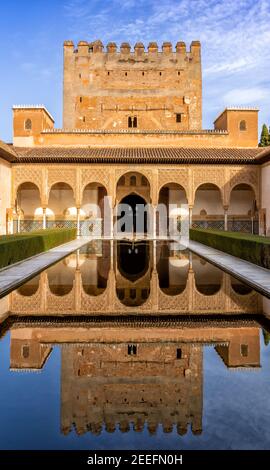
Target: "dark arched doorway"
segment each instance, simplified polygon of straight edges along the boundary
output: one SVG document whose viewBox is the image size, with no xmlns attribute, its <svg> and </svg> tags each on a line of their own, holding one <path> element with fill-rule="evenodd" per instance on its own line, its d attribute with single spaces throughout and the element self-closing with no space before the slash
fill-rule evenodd
<svg viewBox="0 0 270 470">
<path fill-rule="evenodd" d="M 125 197 L 121 200 L 120 207 L 118 211 L 118 232 L 122 233 L 133 234 L 146 234 L 148 230 L 148 221 L 146 205 L 146 201 L 140 196 L 135 193 L 131 193 Z"/>
<path fill-rule="evenodd" d="M 131 281 L 135 282 L 145 274 L 149 268 L 150 252 L 150 248 L 148 243 L 143 242 L 139 243 L 123 242 L 119 242 L 117 245 L 117 257 L 118 269 L 122 276 Z"/>
</svg>

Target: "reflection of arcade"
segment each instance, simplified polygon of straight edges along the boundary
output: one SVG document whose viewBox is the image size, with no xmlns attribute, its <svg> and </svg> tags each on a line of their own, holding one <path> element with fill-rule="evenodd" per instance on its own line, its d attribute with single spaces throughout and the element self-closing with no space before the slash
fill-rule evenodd
<svg viewBox="0 0 270 470">
<path fill-rule="evenodd" d="M 139 242 L 133 243 L 123 241 L 117 243 L 116 249 L 117 251 L 117 261 L 115 269 L 116 281 L 116 290 L 118 299 L 126 306 L 140 306 L 146 301 L 150 293 L 150 284 L 152 268 L 152 250 L 153 246 L 149 244 Z"/>
<path fill-rule="evenodd" d="M 119 241 L 115 244 L 100 240 L 90 244 L 81 252 L 70 256 L 26 284 L 10 295 L 10 311 L 14 314 L 22 315 L 77 314 L 105 315 L 110 314 L 161 314 L 188 315 L 224 313 L 249 313 L 253 314 L 262 312 L 262 297 L 254 291 L 207 262 L 188 252 L 175 250 L 166 242 L 156 243 Z"/>
<path fill-rule="evenodd" d="M 11 327 L 11 339 L 10 362 L 12 370 L 36 370 L 41 369 L 50 353 L 53 344 L 62 344 L 61 388 L 62 432 L 67 435 L 74 426 L 78 435 L 90 431 L 95 434 L 99 434 L 104 424 L 107 432 L 112 432 L 119 427 L 122 432 L 127 432 L 131 429 L 140 432 L 146 425 L 150 433 L 155 433 L 161 423 L 164 432 L 172 432 L 174 425 L 180 435 L 185 434 L 190 426 L 194 434 L 200 434 L 202 430 L 203 400 L 203 345 L 213 345 L 228 368 L 244 367 L 252 369 L 260 367 L 260 328 L 254 320 L 228 320 L 224 317 L 218 321 L 167 321 L 165 327 L 158 320 L 154 326 L 152 320 L 146 321 L 143 328 L 140 322 L 129 320 L 118 321 L 118 325 L 112 322 L 75 322 L 57 321 L 57 326 L 40 322 L 38 326 L 30 322 L 26 324 L 15 321 Z"/>
</svg>

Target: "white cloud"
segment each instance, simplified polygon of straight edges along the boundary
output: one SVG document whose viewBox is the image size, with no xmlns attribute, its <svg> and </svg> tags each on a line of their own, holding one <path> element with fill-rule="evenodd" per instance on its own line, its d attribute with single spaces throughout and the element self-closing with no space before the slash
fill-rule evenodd
<svg viewBox="0 0 270 470">
<path fill-rule="evenodd" d="M 240 88 L 233 89 L 224 95 L 223 100 L 226 106 L 235 105 L 235 104 L 240 105 L 256 105 L 260 102 L 264 100 L 270 100 L 270 90 L 263 88 L 255 87 L 253 88 L 248 88 L 244 89 Z"/>
</svg>

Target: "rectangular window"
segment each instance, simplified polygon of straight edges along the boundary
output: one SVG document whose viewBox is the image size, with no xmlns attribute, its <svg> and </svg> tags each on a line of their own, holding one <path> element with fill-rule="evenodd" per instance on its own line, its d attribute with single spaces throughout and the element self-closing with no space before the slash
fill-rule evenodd
<svg viewBox="0 0 270 470">
<path fill-rule="evenodd" d="M 178 113 L 176 115 L 176 121 L 177 123 L 181 123 L 181 115 L 182 114 Z"/>
<path fill-rule="evenodd" d="M 241 344 L 241 356 L 243 357 L 247 357 L 248 355 L 248 345 L 244 344 Z"/>
<path fill-rule="evenodd" d="M 176 353 L 177 360 L 178 359 L 182 359 L 182 349 L 181 348 L 177 348 Z"/>
<path fill-rule="evenodd" d="M 22 348 L 22 357 L 25 359 L 29 358 L 29 347 L 28 345 L 24 345 Z"/>
</svg>

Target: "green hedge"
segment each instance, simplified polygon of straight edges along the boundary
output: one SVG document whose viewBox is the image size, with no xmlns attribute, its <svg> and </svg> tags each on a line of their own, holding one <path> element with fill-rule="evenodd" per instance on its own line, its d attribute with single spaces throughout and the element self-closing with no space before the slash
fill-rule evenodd
<svg viewBox="0 0 270 470">
<path fill-rule="evenodd" d="M 268 269 L 270 269 L 270 238 L 237 232 L 226 232 L 217 230 L 205 229 L 190 229 L 190 239 L 212 247 L 248 261 Z"/>
<path fill-rule="evenodd" d="M 76 228 L 72 229 L 54 229 L 44 230 L 28 233 L 22 233 L 14 235 L 0 236 L 0 268 L 8 266 L 25 259 L 70 241 L 76 238 Z"/>
</svg>

